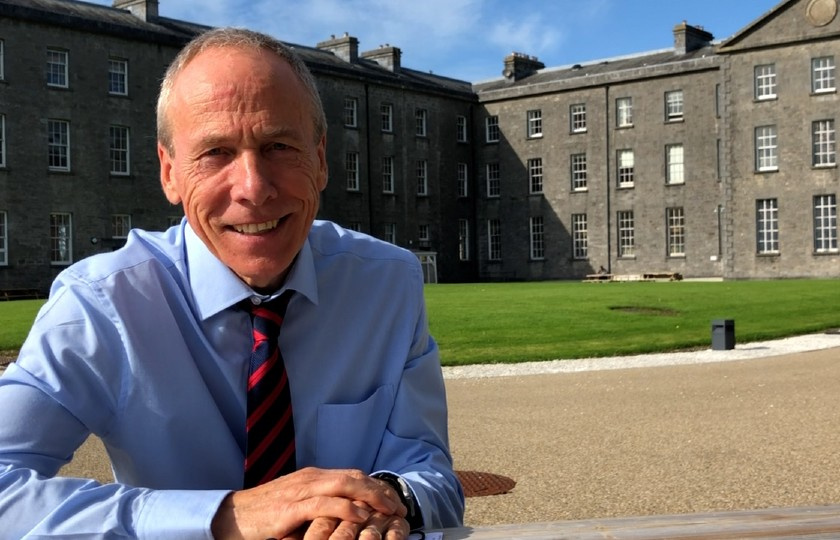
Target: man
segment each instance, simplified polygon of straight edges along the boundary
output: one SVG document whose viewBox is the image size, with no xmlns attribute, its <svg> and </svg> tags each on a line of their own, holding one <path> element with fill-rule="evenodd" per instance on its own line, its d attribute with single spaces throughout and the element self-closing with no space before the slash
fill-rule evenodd
<svg viewBox="0 0 840 540">
<path fill-rule="evenodd" d="M 448 451 L 445 398 L 436 345 L 428 334 L 419 263 L 409 252 L 315 219 L 327 176 L 324 114 L 311 75 L 293 52 L 267 36 L 243 30 L 217 29 L 198 37 L 181 52 L 166 74 L 157 106 L 162 190 L 172 204 L 182 204 L 187 219 L 164 233 L 132 232 L 124 249 L 83 260 L 61 273 L 17 360 L 0 380 L 0 529 L 2 537 L 277 538 L 407 538 L 410 526 L 443 527 L 460 525 L 464 499 Z M 260 304 L 292 293 L 278 341 L 290 385 L 297 470 L 253 488 L 243 489 L 246 397 L 252 321 L 242 302 Z M 90 432 L 105 442 L 117 482 L 105 486 L 89 480 L 53 477 Z"/>
</svg>

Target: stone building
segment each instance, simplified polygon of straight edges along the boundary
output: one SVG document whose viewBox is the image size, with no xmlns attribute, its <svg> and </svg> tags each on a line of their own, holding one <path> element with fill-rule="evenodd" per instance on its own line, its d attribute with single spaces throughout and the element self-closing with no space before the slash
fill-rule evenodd
<svg viewBox="0 0 840 540">
<path fill-rule="evenodd" d="M 676 272 L 688 277 L 761 278 L 784 277 L 837 277 L 840 273 L 837 227 L 836 115 L 835 58 L 840 52 L 837 0 L 785 0 L 721 44 L 702 28 L 682 22 L 673 28 L 674 47 L 566 67 L 545 67 L 537 58 L 516 52 L 505 58 L 501 78 L 474 84 L 402 67 L 400 48 L 388 44 L 362 52 L 355 36 L 333 36 L 313 46 L 294 45 L 316 76 L 328 118 L 329 184 L 322 197 L 321 216 L 414 250 L 424 262 L 429 281 L 575 279 L 600 271 L 618 274 Z M 0 0 L 0 289 L 46 288 L 58 271 L 80 258 L 121 245 L 129 228 L 163 229 L 182 215 L 160 193 L 155 145 L 154 104 L 162 72 L 183 44 L 206 27 L 159 16 L 157 0 L 114 0 L 113 8 L 72 0 Z"/>
</svg>

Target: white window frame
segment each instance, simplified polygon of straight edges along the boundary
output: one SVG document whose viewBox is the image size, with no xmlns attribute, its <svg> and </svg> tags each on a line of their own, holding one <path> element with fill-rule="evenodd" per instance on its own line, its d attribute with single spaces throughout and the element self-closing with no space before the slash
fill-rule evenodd
<svg viewBox="0 0 840 540">
<path fill-rule="evenodd" d="M 7 211 L 0 211 L 0 266 L 8 266 L 8 226 Z"/>
<path fill-rule="evenodd" d="M 836 76 L 834 56 L 820 56 L 812 59 L 812 92 L 816 94 L 821 93 L 830 93 L 836 91 Z"/>
<path fill-rule="evenodd" d="M 109 154 L 110 174 L 114 176 L 126 176 L 130 175 L 130 129 L 125 126 L 111 125 L 109 128 Z"/>
<path fill-rule="evenodd" d="M 814 223 L 814 249 L 816 253 L 836 253 L 840 252 L 840 247 L 838 244 L 838 229 L 837 198 L 836 194 L 815 195 L 813 199 Z"/>
<path fill-rule="evenodd" d="M 415 135 L 418 137 L 428 137 L 428 113 L 427 109 L 421 108 L 417 108 L 415 111 Z"/>
<path fill-rule="evenodd" d="M 470 261 L 470 237 L 469 220 L 465 219 L 458 219 L 458 230 L 459 252 L 459 261 Z"/>
<path fill-rule="evenodd" d="M 632 97 L 622 97 L 616 99 L 616 125 L 620 128 L 633 127 L 633 110 Z"/>
<path fill-rule="evenodd" d="M 570 154 L 570 167 L 571 185 L 572 191 L 588 191 L 588 162 L 586 153 Z"/>
<path fill-rule="evenodd" d="M 418 160 L 416 169 L 417 185 L 417 195 L 423 197 L 429 195 L 428 174 L 428 160 Z"/>
<path fill-rule="evenodd" d="M 588 259 L 588 223 L 587 214 L 583 213 L 579 214 L 572 214 L 572 229 L 573 251 L 573 259 L 578 260 L 584 260 Z"/>
<path fill-rule="evenodd" d="M 5 80 L 5 43 L 3 39 L 0 39 L 0 80 Z"/>
<path fill-rule="evenodd" d="M 467 163 L 459 162 L 457 165 L 457 177 L 458 197 L 462 198 L 466 198 L 469 194 L 468 181 L 469 176 L 468 165 Z"/>
<path fill-rule="evenodd" d="M 431 239 L 430 229 L 430 225 L 426 224 L 420 224 L 418 227 L 418 242 L 422 244 L 427 245 L 430 243 Z"/>
<path fill-rule="evenodd" d="M 777 199 L 772 198 L 770 199 L 761 199 L 756 201 L 756 234 L 757 250 L 758 254 L 774 255 L 779 253 L 779 228 L 778 205 Z"/>
<path fill-rule="evenodd" d="M 530 260 L 545 260 L 545 239 L 544 220 L 542 216 L 534 216 L 529 219 L 530 240 L 529 245 Z"/>
<path fill-rule="evenodd" d="M 485 120 L 485 137 L 487 143 L 495 143 L 499 142 L 500 138 L 499 117 L 495 115 L 489 115 Z"/>
<path fill-rule="evenodd" d="M 635 258 L 635 236 L 634 213 L 631 209 L 630 211 L 618 211 L 616 225 L 617 225 L 618 247 L 618 258 Z"/>
<path fill-rule="evenodd" d="M 468 142 L 467 118 L 461 114 L 456 117 L 456 141 L 461 143 Z"/>
<path fill-rule="evenodd" d="M 501 220 L 497 219 L 490 219 L 487 221 L 488 255 L 488 261 L 500 261 L 502 258 L 501 247 Z"/>
<path fill-rule="evenodd" d="M 69 71 L 68 67 L 69 61 L 69 53 L 65 50 L 54 48 L 47 48 L 46 53 L 46 82 L 48 87 L 65 88 L 69 88 Z"/>
<path fill-rule="evenodd" d="M 543 135 L 542 112 L 540 109 L 527 111 L 527 136 L 530 138 L 541 138 Z"/>
<path fill-rule="evenodd" d="M 128 96 L 128 60 L 115 57 L 108 58 L 108 92 L 110 95 L 123 96 Z"/>
<path fill-rule="evenodd" d="M 684 100 L 683 89 L 676 90 L 665 92 L 665 116 L 666 122 L 678 122 L 684 120 Z"/>
<path fill-rule="evenodd" d="M 834 119 L 825 119 L 812 122 L 812 165 L 815 167 L 832 167 L 836 165 L 836 138 L 835 123 Z"/>
<path fill-rule="evenodd" d="M 684 148 L 683 144 L 671 144 L 666 146 L 666 183 L 669 185 L 681 185 L 685 183 L 685 167 Z"/>
<path fill-rule="evenodd" d="M 496 198 L 500 197 L 501 183 L 500 164 L 497 162 L 486 163 L 486 194 L 488 198 Z"/>
<path fill-rule="evenodd" d="M 617 159 L 616 163 L 617 169 L 617 180 L 619 188 L 633 188 L 635 179 L 635 157 L 633 149 L 622 149 L 617 151 Z"/>
<path fill-rule="evenodd" d="M 114 239 L 126 239 L 132 227 L 131 224 L 131 214 L 111 214 L 111 237 Z"/>
<path fill-rule="evenodd" d="M 397 236 L 396 229 L 396 223 L 390 222 L 392 223 L 385 223 L 384 227 L 385 233 L 385 241 L 393 244 L 397 244 L 396 237 Z"/>
<path fill-rule="evenodd" d="M 683 207 L 672 207 L 666 209 L 666 228 L 668 256 L 671 257 L 684 258 L 686 254 L 685 247 L 686 236 L 685 235 L 685 213 Z"/>
<path fill-rule="evenodd" d="M 72 214 L 64 212 L 55 212 L 50 214 L 50 264 L 56 266 L 62 266 L 72 264 L 73 260 L 73 237 Z"/>
<path fill-rule="evenodd" d="M 384 103 L 380 105 L 381 131 L 387 133 L 393 133 L 393 119 L 394 109 L 392 104 L 388 103 Z"/>
<path fill-rule="evenodd" d="M 56 119 L 48 119 L 47 124 L 48 158 L 48 169 L 51 171 L 71 171 L 70 123 L 68 121 Z"/>
<path fill-rule="evenodd" d="M 527 165 L 529 185 L 529 194 L 543 194 L 543 159 L 538 157 L 539 158 L 531 158 L 527 160 Z"/>
<path fill-rule="evenodd" d="M 346 190 L 356 192 L 360 191 L 359 176 L 359 152 L 345 152 L 345 159 Z"/>
<path fill-rule="evenodd" d="M 352 128 L 358 127 L 358 99 L 353 97 L 344 97 L 343 116 L 343 123 L 345 127 Z"/>
<path fill-rule="evenodd" d="M 769 172 L 778 171 L 779 167 L 778 158 L 778 142 L 777 127 L 773 125 L 755 127 L 755 164 L 757 172 Z"/>
<path fill-rule="evenodd" d="M 585 133 L 587 130 L 587 126 L 586 105 L 582 103 L 579 103 L 570 105 L 570 133 Z"/>
<path fill-rule="evenodd" d="M 754 66 L 754 96 L 757 101 L 777 99 L 777 80 L 775 64 L 769 63 Z"/>
<path fill-rule="evenodd" d="M 386 156 L 382 158 L 381 166 L 382 174 L 382 192 L 388 194 L 393 194 L 395 190 L 394 181 L 394 156 Z"/>
<path fill-rule="evenodd" d="M 5 121 L 5 114 L 0 114 L 0 168 L 5 168 L 7 164 L 6 155 L 6 144 Z"/>
</svg>

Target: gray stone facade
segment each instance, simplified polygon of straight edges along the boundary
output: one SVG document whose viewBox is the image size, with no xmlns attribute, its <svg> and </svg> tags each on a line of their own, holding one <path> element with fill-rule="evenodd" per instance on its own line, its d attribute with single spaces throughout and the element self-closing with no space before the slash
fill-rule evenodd
<svg viewBox="0 0 840 540">
<path fill-rule="evenodd" d="M 478 85 L 405 68 L 398 46 L 360 52 L 355 36 L 334 36 L 312 47 L 295 45 L 316 76 L 328 118 L 329 185 L 323 194 L 320 216 L 418 251 L 436 253 L 438 281 L 577 279 L 600 270 L 620 275 L 675 271 L 687 277 L 762 278 L 839 276 L 836 211 L 840 185 L 836 164 L 835 134 L 838 105 L 833 61 L 840 57 L 840 25 L 836 0 L 786 0 L 727 41 L 717 44 L 706 30 L 683 23 L 674 26 L 674 48 L 560 68 L 545 67 L 537 58 L 516 52 L 504 59 L 501 78 Z M 125 225 L 160 230 L 182 214 L 160 194 L 155 143 L 154 105 L 161 75 L 182 44 L 206 27 L 159 16 L 156 0 L 116 0 L 114 8 L 67 0 L 0 0 L 2 159 L 0 163 L 0 287 L 44 289 L 68 262 L 122 245 Z M 126 92 L 109 90 L 109 71 L 127 69 Z M 773 79 L 772 95 L 756 97 L 757 65 L 765 82 Z M 497 140 L 487 141 L 488 119 L 492 117 Z M 816 69 L 822 78 L 816 91 L 811 78 Z M 128 169 L 112 164 L 114 150 Z"/>
</svg>

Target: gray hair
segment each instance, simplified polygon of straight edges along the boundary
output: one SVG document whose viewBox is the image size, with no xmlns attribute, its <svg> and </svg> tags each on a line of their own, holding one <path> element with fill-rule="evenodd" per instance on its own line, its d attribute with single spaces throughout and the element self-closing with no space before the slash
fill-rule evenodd
<svg viewBox="0 0 840 540">
<path fill-rule="evenodd" d="M 222 27 L 212 29 L 199 35 L 187 44 L 178 54 L 168 68 L 162 82 L 156 108 L 158 141 L 174 156 L 171 128 L 168 117 L 172 89 L 176 78 L 189 63 L 200 53 L 214 47 L 230 47 L 244 49 L 264 49 L 274 53 L 289 64 L 300 81 L 309 97 L 316 142 L 326 133 L 326 120 L 323 107 L 314 77 L 298 54 L 288 46 L 268 35 L 241 28 Z"/>
</svg>

